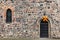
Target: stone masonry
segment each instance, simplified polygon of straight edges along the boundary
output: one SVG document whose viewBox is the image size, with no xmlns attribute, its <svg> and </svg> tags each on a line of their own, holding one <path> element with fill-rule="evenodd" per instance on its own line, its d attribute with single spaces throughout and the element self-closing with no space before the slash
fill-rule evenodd
<svg viewBox="0 0 60 40">
<path fill-rule="evenodd" d="M 50 22 L 50 27 L 49 25 L 50 31 L 49 29 L 50 33 L 49 31 L 50 38 L 60 38 L 60 0 L 0 0 L 0 37 L 6 38 L 11 37 L 27 37 L 36 38 L 40 38 L 40 21 L 44 15 L 45 13 L 47 17 L 48 15 L 48 18 Z M 6 23 L 6 11 L 7 9 L 11 9 L 12 13 L 12 23 Z"/>
</svg>

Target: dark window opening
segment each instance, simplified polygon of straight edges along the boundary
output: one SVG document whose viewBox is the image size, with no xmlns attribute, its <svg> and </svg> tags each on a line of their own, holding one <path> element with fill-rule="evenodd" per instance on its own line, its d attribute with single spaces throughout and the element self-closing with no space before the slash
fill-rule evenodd
<svg viewBox="0 0 60 40">
<path fill-rule="evenodd" d="M 12 21 L 12 12 L 9 8 L 6 13 L 6 23 L 11 23 Z"/>
<path fill-rule="evenodd" d="M 47 21 L 43 21 L 43 19 L 40 23 L 40 37 L 43 38 L 48 38 L 48 22 Z"/>
</svg>

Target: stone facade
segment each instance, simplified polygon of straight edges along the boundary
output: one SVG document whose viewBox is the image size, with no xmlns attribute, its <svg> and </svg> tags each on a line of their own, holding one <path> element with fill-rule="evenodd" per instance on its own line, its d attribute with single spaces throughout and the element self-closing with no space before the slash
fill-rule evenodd
<svg viewBox="0 0 60 40">
<path fill-rule="evenodd" d="M 50 22 L 49 30 L 50 28 L 49 32 L 50 38 L 60 38 L 60 1 L 58 0 L 0 0 L 0 37 L 6 38 L 9 37 L 27 37 L 36 38 L 40 38 L 40 21 L 44 15 L 45 14 L 47 14 L 45 15 L 49 17 L 48 18 Z M 12 23 L 6 23 L 6 11 L 7 9 L 11 9 L 12 11 Z"/>
</svg>

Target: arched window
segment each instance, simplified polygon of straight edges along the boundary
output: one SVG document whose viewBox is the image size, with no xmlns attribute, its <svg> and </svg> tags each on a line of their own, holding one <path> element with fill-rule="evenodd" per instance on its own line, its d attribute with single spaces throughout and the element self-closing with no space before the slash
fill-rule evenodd
<svg viewBox="0 0 60 40">
<path fill-rule="evenodd" d="M 46 38 L 44 37 L 48 38 L 48 22 L 46 21 L 41 20 L 40 25 L 40 37 L 42 38 Z"/>
<path fill-rule="evenodd" d="M 12 11 L 9 9 L 7 9 L 6 16 L 6 23 L 11 23 L 12 21 Z"/>
<path fill-rule="evenodd" d="M 49 30 L 48 27 L 49 23 L 48 25 L 49 21 L 47 16 L 43 16 L 42 20 L 40 22 L 40 37 L 43 38 L 48 38 L 49 37 L 48 30 Z"/>
</svg>

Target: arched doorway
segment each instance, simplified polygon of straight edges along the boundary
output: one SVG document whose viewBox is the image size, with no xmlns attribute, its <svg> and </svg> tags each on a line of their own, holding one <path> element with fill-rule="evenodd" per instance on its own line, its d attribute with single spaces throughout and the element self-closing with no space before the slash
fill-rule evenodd
<svg viewBox="0 0 60 40">
<path fill-rule="evenodd" d="M 40 22 L 40 38 L 48 38 L 49 36 L 48 29 L 49 31 L 48 27 L 49 21 L 47 16 L 43 16 L 43 17 Z"/>
<path fill-rule="evenodd" d="M 9 9 L 7 9 L 6 14 L 6 23 L 11 23 L 12 21 L 12 11 Z"/>
</svg>

